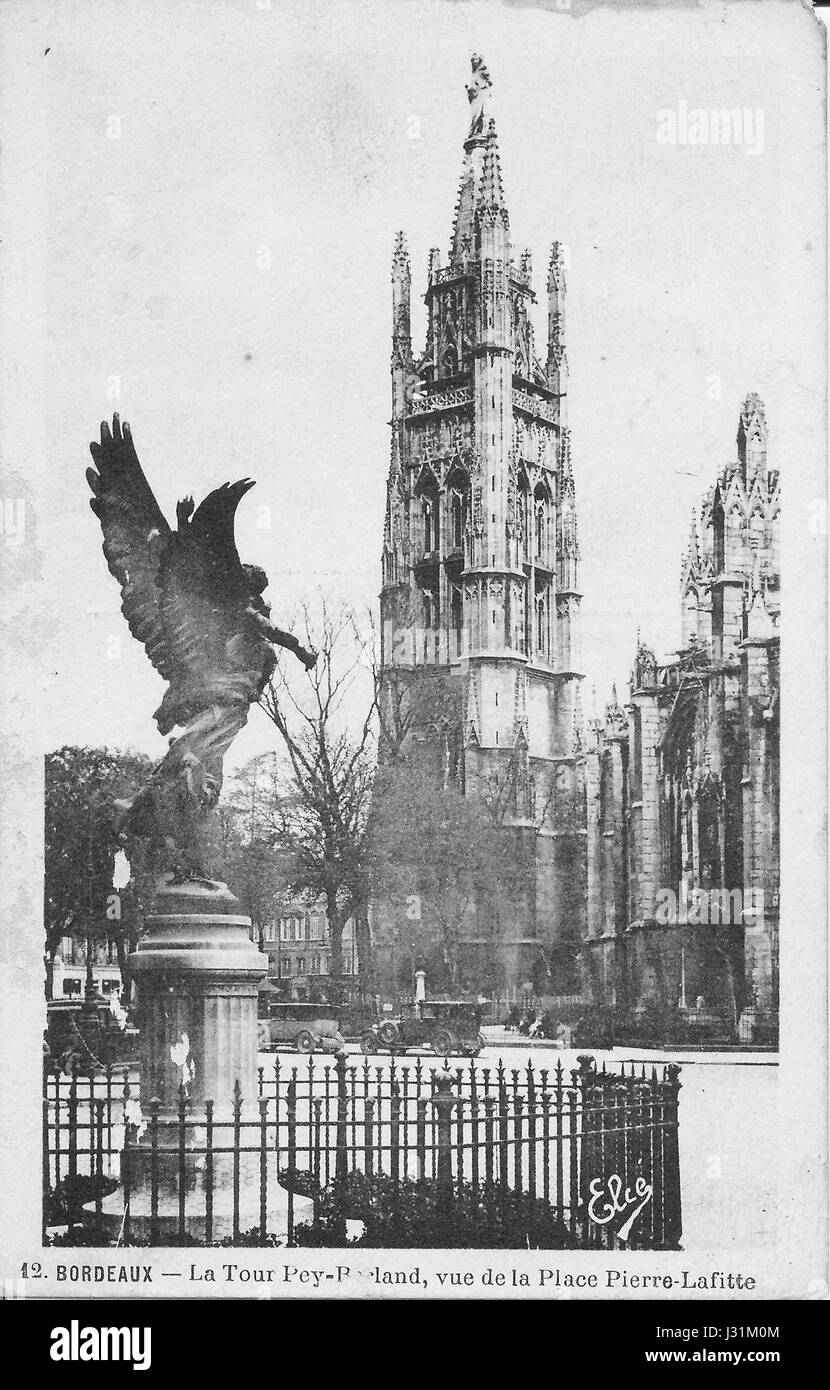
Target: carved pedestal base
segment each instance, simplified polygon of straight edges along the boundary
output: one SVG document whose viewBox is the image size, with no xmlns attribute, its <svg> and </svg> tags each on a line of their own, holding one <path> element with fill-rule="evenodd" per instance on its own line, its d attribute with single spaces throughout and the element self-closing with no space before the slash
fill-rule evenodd
<svg viewBox="0 0 830 1390">
<path fill-rule="evenodd" d="M 155 1160 L 146 1136 L 129 1150 L 129 1177 L 122 1171 L 122 1187 L 103 1203 L 102 1210 L 105 1224 L 116 1233 L 125 1226 L 125 1198 L 129 1205 L 129 1239 L 148 1240 L 155 1236 L 165 1244 L 174 1244 L 182 1228 L 179 1199 L 180 1175 L 184 1171 L 184 1229 L 188 1237 L 216 1242 L 239 1235 L 257 1235 L 261 1227 L 263 1189 L 265 1206 L 265 1231 L 284 1245 L 288 1238 L 290 1196 L 278 1181 L 278 1156 L 273 1150 L 266 1153 L 264 1165 L 258 1153 L 241 1153 L 236 1171 L 232 1153 L 213 1153 L 211 1182 L 205 1152 L 185 1152 L 183 1162 L 178 1147 L 178 1125 L 159 1122 Z M 313 1203 L 307 1198 L 293 1197 L 293 1225 L 312 1221 Z M 153 1170 L 156 1174 L 157 1194 L 153 1220 Z M 196 1139 L 199 1149 L 204 1149 L 204 1134 L 197 1132 Z M 238 1199 L 234 1202 L 234 1189 L 238 1183 Z"/>
<path fill-rule="evenodd" d="M 168 875 L 159 885 L 146 932 L 130 961 L 139 989 L 140 1045 L 140 1096 L 144 1129 L 138 1142 L 130 1146 L 128 1188 L 132 1233 L 148 1235 L 155 1186 L 159 1233 L 169 1240 L 179 1225 L 181 1187 L 185 1195 L 185 1228 L 191 1236 L 205 1236 L 209 1189 L 213 1205 L 213 1240 L 233 1234 L 234 1189 L 238 1192 L 239 1229 L 242 1233 L 260 1225 L 261 1195 L 264 1185 L 268 1232 L 283 1237 L 287 1226 L 288 1194 L 278 1185 L 277 1154 L 270 1148 L 262 1165 L 259 1152 L 234 1154 L 234 1117 L 241 1119 L 240 1148 L 260 1147 L 257 1063 L 257 985 L 266 973 L 264 958 L 249 938 L 250 922 L 225 884 L 200 882 L 173 883 Z M 106 1218 L 122 1220 L 125 1194 L 123 1187 L 104 1204 Z M 179 1111 L 183 1084 L 186 1089 L 184 1143 L 180 1153 Z M 295 1201 L 295 1219 L 308 1219 L 309 1203 Z M 212 1141 L 207 1143 L 207 1102 L 212 1102 Z M 153 1135 L 152 1113 L 158 1117 Z"/>
</svg>

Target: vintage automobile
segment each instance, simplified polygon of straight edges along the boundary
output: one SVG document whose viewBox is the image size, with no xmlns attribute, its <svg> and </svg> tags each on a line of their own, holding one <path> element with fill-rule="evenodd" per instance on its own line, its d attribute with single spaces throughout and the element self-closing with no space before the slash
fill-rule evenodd
<svg viewBox="0 0 830 1390">
<path fill-rule="evenodd" d="M 291 1048 L 301 1053 L 308 1054 L 318 1051 L 337 1052 L 344 1044 L 336 1006 L 326 1003 L 304 1002 L 287 1002 L 261 990 L 259 1002 L 258 1046 L 261 1051 L 272 1051 Z"/>
<path fill-rule="evenodd" d="M 444 1057 L 455 1055 L 477 1056 L 486 1041 L 480 1031 L 481 1007 L 476 1003 L 466 1000 L 428 1000 L 394 1018 L 388 1018 L 364 1030 L 360 1040 L 363 1053 L 373 1053 L 385 1048 L 393 1054 L 404 1053 L 409 1049 L 431 1047 L 435 1054 Z"/>
<path fill-rule="evenodd" d="M 80 998 L 51 1000 L 47 1001 L 47 1026 L 44 1041 L 44 1058 L 51 1065 L 56 1065 L 68 1073 L 75 1067 L 82 1071 L 97 1070 L 110 1066 L 136 1063 L 138 1056 L 138 1029 L 129 1025 L 123 1026 L 112 1012 L 105 1000 L 96 1000 L 92 1006 Z"/>
</svg>

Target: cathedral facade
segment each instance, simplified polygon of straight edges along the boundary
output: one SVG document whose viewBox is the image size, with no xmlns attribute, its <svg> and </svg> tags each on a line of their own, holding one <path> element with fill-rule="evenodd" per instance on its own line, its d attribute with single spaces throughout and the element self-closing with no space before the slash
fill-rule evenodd
<svg viewBox="0 0 830 1390">
<path fill-rule="evenodd" d="M 669 1017 L 704 1036 L 762 1042 L 776 1039 L 778 1016 L 779 824 L 780 487 L 778 471 L 768 464 L 766 412 L 758 395 L 748 395 L 739 412 L 736 460 L 722 470 L 693 519 L 681 577 L 681 643 L 675 660 L 659 664 L 646 644 L 638 642 L 627 705 L 622 710 L 615 696 L 601 721 L 593 721 L 588 761 L 588 929 L 583 955 L 587 985 L 595 1002 L 631 1014 L 654 1014 L 663 1033 Z"/>
<path fill-rule="evenodd" d="M 585 758 L 580 734 L 578 628 L 580 598 L 576 505 L 567 417 L 564 255 L 554 241 L 547 271 L 547 336 L 538 354 L 529 309 L 535 301 L 529 252 L 514 256 L 486 66 L 475 56 L 468 91 L 470 115 L 448 259 L 431 250 L 425 292 L 428 322 L 424 351 L 414 352 L 410 324 L 411 270 L 402 232 L 393 255 L 392 417 L 381 591 L 381 702 L 388 717 L 383 723 L 411 748 L 434 760 L 435 775 L 488 802 L 504 831 L 505 845 L 528 866 L 522 890 L 495 921 L 487 903 L 476 903 L 464 935 L 469 978 L 498 988 L 530 982 L 545 993 L 567 989 L 586 925 Z"/>
<path fill-rule="evenodd" d="M 579 642 L 579 544 L 567 405 L 564 254 L 554 241 L 547 270 L 547 335 L 539 352 L 530 313 L 535 300 L 529 252 L 514 255 L 486 66 L 476 55 L 468 91 L 470 114 L 448 259 L 431 250 L 426 281 L 427 331 L 423 352 L 414 351 L 411 328 L 411 270 L 403 232 L 396 238 L 392 268 L 391 447 L 382 561 L 380 706 L 382 746 L 426 763 L 434 779 L 484 803 L 498 822 L 507 856 L 522 868 L 507 900 L 472 903 L 462 936 L 467 984 L 499 991 L 528 985 L 539 995 L 574 994 L 632 1020 L 649 1018 L 664 1039 L 672 1022 L 704 1037 L 765 1041 L 776 1033 L 778 1004 L 780 490 L 777 470 L 767 463 L 767 422 L 760 397 L 749 395 L 740 410 L 735 461 L 720 472 L 695 516 L 682 566 L 680 650 L 662 664 L 639 638 L 626 706 L 616 697 L 583 736 Z M 384 905 L 377 904 L 377 945 L 383 938 Z"/>
</svg>

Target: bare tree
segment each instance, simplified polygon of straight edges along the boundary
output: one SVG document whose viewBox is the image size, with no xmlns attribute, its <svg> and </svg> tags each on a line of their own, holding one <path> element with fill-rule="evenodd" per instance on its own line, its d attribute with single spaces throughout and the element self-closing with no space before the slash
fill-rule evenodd
<svg viewBox="0 0 830 1390">
<path fill-rule="evenodd" d="M 294 860 L 283 844 L 285 790 L 280 758 L 274 753 L 265 753 L 254 758 L 237 772 L 228 785 L 227 794 L 220 809 L 223 861 L 227 883 L 239 899 L 252 922 L 256 937 L 261 943 L 267 925 L 276 921 L 289 906 L 295 874 Z"/>
<path fill-rule="evenodd" d="M 429 667 L 392 664 L 381 666 L 378 643 L 373 621 L 369 620 L 371 641 L 366 649 L 370 656 L 379 736 L 379 750 L 382 761 L 393 760 L 408 753 L 414 733 L 426 731 L 453 733 L 461 726 L 460 688 L 456 679 L 443 670 Z"/>
<path fill-rule="evenodd" d="M 316 666 L 302 678 L 280 661 L 260 703 L 279 733 L 286 754 L 289 773 L 280 804 L 282 844 L 292 853 L 296 885 L 326 901 L 331 947 L 331 975 L 342 977 L 342 931 L 350 918 L 354 918 L 361 987 L 371 993 L 373 977 L 368 908 L 369 890 L 365 858 L 365 840 L 375 763 L 375 705 L 371 693 L 365 698 L 360 689 L 360 677 L 365 668 L 365 646 L 350 610 L 342 606 L 332 612 L 324 602 L 319 617 L 304 606 L 301 619 L 308 643 L 319 651 Z"/>
</svg>

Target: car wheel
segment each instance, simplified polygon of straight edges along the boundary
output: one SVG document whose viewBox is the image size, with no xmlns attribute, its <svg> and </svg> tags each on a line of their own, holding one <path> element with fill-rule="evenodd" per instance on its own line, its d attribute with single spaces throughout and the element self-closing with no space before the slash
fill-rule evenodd
<svg viewBox="0 0 830 1390">
<path fill-rule="evenodd" d="M 377 1053 L 378 1049 L 378 1040 L 374 1032 L 368 1031 L 361 1036 L 361 1049 L 364 1054 L 369 1055 Z"/>
<path fill-rule="evenodd" d="M 453 1034 L 447 1029 L 440 1029 L 435 1034 L 433 1040 L 433 1048 L 436 1054 L 446 1057 L 457 1051 L 457 1045 Z"/>
<path fill-rule="evenodd" d="M 295 1044 L 298 1052 L 305 1054 L 310 1054 L 314 1052 L 315 1048 L 315 1040 L 313 1034 L 307 1030 L 301 1030 L 297 1035 L 295 1039 Z"/>
<path fill-rule="evenodd" d="M 381 1024 L 377 1031 L 377 1037 L 381 1044 L 391 1049 L 398 1045 L 399 1039 L 397 1027 L 392 1022 L 386 1022 Z"/>
</svg>

